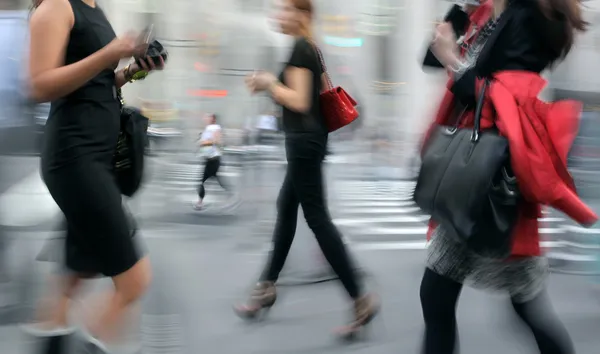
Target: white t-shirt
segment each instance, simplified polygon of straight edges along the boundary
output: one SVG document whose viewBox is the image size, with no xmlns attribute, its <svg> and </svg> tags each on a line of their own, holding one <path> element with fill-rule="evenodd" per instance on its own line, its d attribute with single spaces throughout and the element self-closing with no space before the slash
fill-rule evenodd
<svg viewBox="0 0 600 354">
<path fill-rule="evenodd" d="M 212 124 L 207 126 L 200 137 L 200 141 L 210 140 L 214 140 L 215 133 L 221 132 L 221 126 L 217 124 Z M 212 158 L 216 157 L 221 156 L 222 153 L 220 147 L 214 144 L 210 146 L 203 146 L 202 149 L 203 155 L 208 158 Z"/>
<path fill-rule="evenodd" d="M 261 115 L 260 118 L 257 128 L 262 130 L 277 131 L 278 129 L 277 118 L 271 115 Z"/>
</svg>

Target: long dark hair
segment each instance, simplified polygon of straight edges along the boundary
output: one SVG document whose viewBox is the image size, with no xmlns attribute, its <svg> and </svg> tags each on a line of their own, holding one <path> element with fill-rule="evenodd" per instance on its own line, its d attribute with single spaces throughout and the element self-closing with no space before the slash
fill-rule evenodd
<svg viewBox="0 0 600 354">
<path fill-rule="evenodd" d="M 43 1 L 44 0 L 32 0 L 31 5 L 31 10 L 35 10 Z"/>
<path fill-rule="evenodd" d="M 556 54 L 558 59 L 563 59 L 569 53 L 573 46 L 576 32 L 585 32 L 589 24 L 584 20 L 582 15 L 581 0 L 537 0 L 538 6 L 549 22 L 544 30 L 548 35 L 549 43 L 552 49 Z"/>
</svg>

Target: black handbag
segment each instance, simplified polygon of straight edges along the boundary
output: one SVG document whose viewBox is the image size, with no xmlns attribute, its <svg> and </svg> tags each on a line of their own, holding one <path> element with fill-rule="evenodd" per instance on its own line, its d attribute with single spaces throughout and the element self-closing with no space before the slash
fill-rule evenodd
<svg viewBox="0 0 600 354">
<path fill-rule="evenodd" d="M 477 101 L 473 128 L 458 128 L 461 116 L 457 120 L 455 126 L 438 126 L 432 133 L 423 150 L 421 166 L 414 194 L 414 199 L 417 205 L 445 229 L 447 234 L 457 241 L 465 244 L 476 253 L 487 257 L 502 258 L 510 255 L 512 243 L 511 236 L 518 214 L 517 206 L 520 196 L 516 180 L 510 167 L 509 148 L 507 139 L 499 135 L 496 128 L 481 131 L 480 124 L 485 93 L 489 84 L 486 79 Z"/>
<path fill-rule="evenodd" d="M 120 120 L 121 128 L 114 157 L 114 168 L 116 179 L 122 194 L 129 197 L 133 196 L 137 191 L 141 185 L 144 174 L 144 166 L 145 150 L 148 142 L 147 131 L 149 124 L 149 119 L 141 114 L 140 110 L 136 108 L 128 106 L 123 106 L 121 112 Z"/>
</svg>

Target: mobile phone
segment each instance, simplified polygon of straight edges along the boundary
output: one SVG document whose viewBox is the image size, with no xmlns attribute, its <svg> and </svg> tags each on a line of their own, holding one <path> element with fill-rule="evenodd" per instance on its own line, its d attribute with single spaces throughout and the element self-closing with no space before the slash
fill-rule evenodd
<svg viewBox="0 0 600 354">
<path fill-rule="evenodd" d="M 137 40 L 137 45 L 140 45 L 149 44 L 152 39 L 154 25 L 150 24 L 141 32 Z"/>
</svg>

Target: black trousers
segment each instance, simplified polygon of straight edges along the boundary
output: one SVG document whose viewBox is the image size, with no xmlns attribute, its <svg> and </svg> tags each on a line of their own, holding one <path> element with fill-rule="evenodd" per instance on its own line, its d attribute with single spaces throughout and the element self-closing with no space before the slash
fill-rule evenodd
<svg viewBox="0 0 600 354">
<path fill-rule="evenodd" d="M 361 291 L 358 282 L 358 278 L 344 243 L 339 232 L 332 221 L 326 205 L 322 166 L 324 151 L 320 151 L 314 152 L 310 146 L 304 146 L 301 158 L 288 151 L 288 164 L 285 178 L 277 199 L 277 218 L 273 238 L 273 250 L 260 280 L 276 282 L 288 255 L 294 238 L 297 224 L 298 208 L 301 204 L 307 224 L 313 232 L 320 247 L 325 257 L 336 273 L 351 298 L 359 298 Z"/>
<path fill-rule="evenodd" d="M 420 293 L 422 309 L 425 322 L 425 333 L 423 354 L 451 354 L 455 352 L 457 332 L 456 313 L 456 306 L 463 285 L 438 274 L 427 268 L 421 284 Z M 545 292 L 532 300 L 522 303 L 512 301 L 513 309 L 522 322 L 529 327 L 541 354 L 575 354 L 574 346 L 565 328 L 555 314 Z"/>
<path fill-rule="evenodd" d="M 201 182 L 198 189 L 198 194 L 200 199 L 204 199 L 205 195 L 205 189 L 204 185 L 207 180 L 214 177 L 223 189 L 228 190 L 227 186 L 222 179 L 218 176 L 218 172 L 220 167 L 221 161 L 220 157 L 215 157 L 213 158 L 206 159 L 205 164 L 204 170 Z"/>
</svg>

